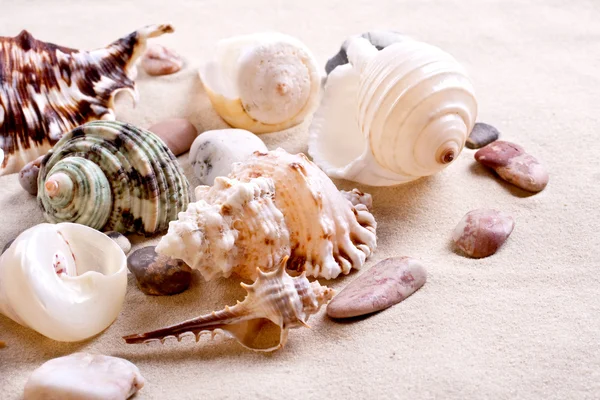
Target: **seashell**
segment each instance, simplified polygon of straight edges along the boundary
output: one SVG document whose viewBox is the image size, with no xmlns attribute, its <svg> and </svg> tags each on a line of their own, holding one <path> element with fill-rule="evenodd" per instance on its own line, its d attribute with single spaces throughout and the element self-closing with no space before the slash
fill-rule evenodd
<svg viewBox="0 0 600 400">
<path fill-rule="evenodd" d="M 194 173 L 202 185 L 213 185 L 215 178 L 219 176 L 226 176 L 231 172 L 233 163 L 246 161 L 255 151 L 263 152 L 267 152 L 268 149 L 259 137 L 248 131 L 240 129 L 224 129 L 218 130 L 206 131 L 196 138 L 190 150 L 190 158 Z"/>
<path fill-rule="evenodd" d="M 68 221 L 83 224 L 99 230 L 149 235 L 166 230 L 170 221 L 176 219 L 179 212 L 185 210 L 189 201 L 189 185 L 175 157 L 164 143 L 153 133 L 119 121 L 94 121 L 81 126 L 64 135 L 42 162 L 38 180 L 38 202 L 47 221 L 52 223 Z"/>
<path fill-rule="evenodd" d="M 215 58 L 200 69 L 200 77 L 215 110 L 229 125 L 256 133 L 274 132 L 300 124 L 318 105 L 321 78 L 314 57 L 308 48 L 297 39 L 280 33 L 258 33 L 250 35 L 238 36 L 217 42 Z"/>
<path fill-rule="evenodd" d="M 334 290 L 321 285 L 317 281 L 310 283 L 304 274 L 294 278 L 288 275 L 284 269 L 288 257 L 284 257 L 275 271 L 263 272 L 257 268 L 257 279 L 252 285 L 240 284 L 249 292 L 244 300 L 233 306 L 174 325 L 147 333 L 131 335 L 124 337 L 127 343 L 142 343 L 161 340 L 162 344 L 169 336 L 181 340 L 184 334 L 194 334 L 197 342 L 202 334 L 222 332 L 225 336 L 236 339 L 242 346 L 255 351 L 273 351 L 283 347 L 286 343 L 289 329 L 305 326 L 310 315 L 314 314 L 334 296 Z M 278 338 L 274 343 L 269 336 L 274 331 L 278 333 Z"/>
<path fill-rule="evenodd" d="M 82 353 L 74 353 L 67 356 L 57 358 L 47 361 L 33 372 L 26 383 L 23 400 L 54 400 L 61 399 L 76 400 L 109 399 L 127 399 L 143 388 L 145 381 L 137 367 L 132 363 L 124 359 L 120 358 L 96 354 Z"/>
<path fill-rule="evenodd" d="M 188 289 L 192 278 L 191 270 L 183 261 L 162 255 L 158 255 L 155 251 L 155 246 L 148 246 L 137 250 L 130 255 L 127 261 L 129 269 L 135 277 L 139 289 L 144 293 L 150 295 L 171 295 L 180 293 Z"/>
<path fill-rule="evenodd" d="M 180 55 L 170 49 L 158 44 L 154 44 L 148 48 L 142 59 L 141 64 L 144 70 L 148 75 L 155 76 L 172 74 L 177 72 L 183 67 L 183 61 Z"/>
<path fill-rule="evenodd" d="M 135 62 L 144 51 L 147 39 L 175 31 L 170 24 L 146 26 L 114 42 L 107 47 L 91 51 L 80 51 L 40 41 L 24 30 L 16 37 L 0 37 L 0 111 L 0 146 L 5 156 L 0 165 L 0 175 L 18 172 L 24 165 L 43 155 L 67 132 L 80 125 L 93 120 L 114 120 L 114 96 L 121 91 L 129 93 L 137 103 L 138 96 L 134 81 L 137 74 Z"/>
<path fill-rule="evenodd" d="M 477 106 L 472 85 L 463 68 L 453 57 L 436 47 L 407 38 L 379 50 L 365 38 L 355 37 L 349 40 L 348 47 L 349 64 L 337 66 L 328 76 L 321 105 L 310 126 L 309 152 L 313 159 L 330 177 L 346 179 L 373 186 L 386 186 L 408 182 L 440 171 L 458 157 L 476 120 Z"/>
<path fill-rule="evenodd" d="M 507 214 L 499 211 L 488 209 L 480 209 L 471 211 L 465 215 L 453 231 L 452 239 L 460 250 L 470 257 L 477 258 L 482 258 L 490 256 L 496 253 L 513 231 L 515 224 L 514 218 Z"/>
<path fill-rule="evenodd" d="M 390 45 L 401 41 L 407 38 L 406 36 L 394 31 L 380 30 L 365 32 L 360 36 L 366 39 L 379 50 L 389 46 Z M 351 39 L 347 39 L 342 45 L 338 53 L 327 62 L 325 68 L 327 74 L 329 75 L 337 66 L 346 64 L 349 62 L 347 54 L 347 50 Z"/>
<path fill-rule="evenodd" d="M 287 268 L 312 276 L 330 279 L 362 267 L 366 259 L 376 248 L 376 221 L 364 204 L 353 205 L 321 170 L 302 154 L 292 155 L 281 149 L 265 153 L 256 153 L 245 162 L 235 164 L 230 176 L 215 179 L 214 187 L 200 186 L 196 188 L 197 203 L 191 203 L 186 212 L 179 214 L 179 220 L 170 223 L 169 230 L 157 245 L 157 252 L 186 262 L 191 268 L 198 269 L 207 280 L 220 276 L 229 277 L 233 272 L 245 279 L 255 279 L 257 265 L 266 271 L 273 270 L 283 256 L 290 255 Z"/>
<path fill-rule="evenodd" d="M 119 246 L 104 234 L 83 225 L 68 223 L 55 224 L 40 224 L 23 232 L 0 258 L 0 313 L 22 325 L 28 327 L 53 340 L 69 342 L 87 339 L 103 331 L 116 319 L 123 305 L 127 284 L 126 258 Z"/>
</svg>

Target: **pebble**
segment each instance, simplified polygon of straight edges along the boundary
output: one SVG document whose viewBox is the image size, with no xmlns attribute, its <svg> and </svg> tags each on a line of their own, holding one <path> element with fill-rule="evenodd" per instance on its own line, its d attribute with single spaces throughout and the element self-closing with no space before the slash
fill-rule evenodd
<svg viewBox="0 0 600 400">
<path fill-rule="evenodd" d="M 241 129 L 223 129 L 219 130 L 213 130 L 204 132 L 197 137 L 191 147 L 189 158 L 195 175 L 199 180 L 202 185 L 213 185 L 215 177 L 226 176 L 231 172 L 233 163 L 246 161 L 255 151 L 268 152 L 267 147 L 259 137 L 251 132 Z"/>
<path fill-rule="evenodd" d="M 535 157 L 525 152 L 523 148 L 516 144 L 504 141 L 496 141 L 478 150 L 475 154 L 475 159 L 483 165 L 494 169 L 501 178 L 510 183 L 525 190 L 532 192 L 539 192 L 545 188 L 549 179 L 548 173 Z"/>
<path fill-rule="evenodd" d="M 134 251 L 128 258 L 128 267 L 135 277 L 139 288 L 144 293 L 150 295 L 171 295 L 183 292 L 189 287 L 192 277 L 191 268 L 181 260 L 157 254 L 155 250 L 156 246 L 149 246 Z"/>
<path fill-rule="evenodd" d="M 6 347 L 6 343 L 5 342 L 0 340 L 0 349 L 4 348 Z"/>
<path fill-rule="evenodd" d="M 43 364 L 31 374 L 25 386 L 23 400 L 50 399 L 76 399 L 80 400 L 103 399 L 126 399 L 132 396 L 144 386 L 145 380 L 140 373 L 139 369 L 132 363 L 124 359 L 97 354 L 79 353 L 74 353 L 67 356 L 52 359 Z"/>
<path fill-rule="evenodd" d="M 452 238 L 456 245 L 467 255 L 474 258 L 480 258 L 487 257 L 494 254 L 502 245 L 513 231 L 515 224 L 514 218 L 506 213 L 491 209 L 480 209 L 471 211 L 464 216 L 454 230 Z"/>
<path fill-rule="evenodd" d="M 197 129 L 188 120 L 180 118 L 175 118 L 162 121 L 150 127 L 148 130 L 154 133 L 162 139 L 174 155 L 178 156 L 188 151 L 197 136 Z"/>
<path fill-rule="evenodd" d="M 402 301 L 419 289 L 426 281 L 427 273 L 421 261 L 408 257 L 393 257 L 383 260 L 361 275 L 353 281 L 337 295 L 333 299 L 327 306 L 327 315 L 333 318 L 349 318 L 368 314 L 385 309 Z"/>
<path fill-rule="evenodd" d="M 2 253 L 0 253 L 0 255 L 3 254 L 11 245 L 14 241 L 16 239 L 13 239 L 11 240 L 6 244 L 2 250 Z"/>
<path fill-rule="evenodd" d="M 131 247 L 131 243 L 127 238 L 127 237 L 120 233 L 115 231 L 108 231 L 110 232 L 105 232 L 106 235 L 118 244 L 125 254 L 126 255 L 130 252 L 132 245 Z"/>
<path fill-rule="evenodd" d="M 491 125 L 484 123 L 475 123 L 474 127 L 466 141 L 466 147 L 470 149 L 478 149 L 498 140 L 500 134 L 498 130 Z"/>
<path fill-rule="evenodd" d="M 23 189 L 32 195 L 37 196 L 38 188 L 38 178 L 40 167 L 42 161 L 45 156 L 41 156 L 35 160 L 28 163 L 23 167 L 19 173 L 19 182 Z"/>
<path fill-rule="evenodd" d="M 178 72 L 183 67 L 183 60 L 181 56 L 174 51 L 158 44 L 151 44 L 142 59 L 141 63 L 142 67 L 147 74 L 152 76 L 167 75 Z"/>
</svg>

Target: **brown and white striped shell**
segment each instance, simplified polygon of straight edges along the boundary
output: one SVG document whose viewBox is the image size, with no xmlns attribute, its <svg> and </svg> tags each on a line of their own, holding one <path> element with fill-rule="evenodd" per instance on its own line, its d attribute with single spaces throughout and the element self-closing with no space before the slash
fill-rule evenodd
<svg viewBox="0 0 600 400">
<path fill-rule="evenodd" d="M 255 152 L 247 161 L 235 164 L 229 177 L 216 177 L 214 187 L 200 186 L 196 188 L 196 202 L 189 205 L 187 211 L 179 214 L 178 221 L 170 222 L 168 233 L 161 240 L 156 249 L 158 253 L 183 260 L 191 267 L 199 270 L 206 280 L 221 276 L 227 277 L 234 273 L 246 279 L 255 279 L 257 266 L 266 271 L 272 271 L 284 255 L 290 255 L 287 269 L 306 273 L 310 276 L 331 279 L 355 269 L 360 269 L 376 246 L 376 221 L 367 208 L 371 197 L 358 192 L 340 192 L 324 172 L 302 154 L 293 155 L 281 149 L 265 153 Z"/>
<path fill-rule="evenodd" d="M 0 176 L 17 172 L 26 164 L 45 154 L 63 135 L 78 126 L 93 120 L 114 120 L 114 97 L 120 91 L 126 91 L 137 101 L 137 93 L 134 81 L 137 74 L 135 62 L 144 52 L 147 39 L 174 31 L 170 24 L 145 26 L 103 48 L 91 51 L 77 50 L 37 40 L 25 30 L 15 37 L 0 37 L 0 154 L 4 153 L 4 158 L 0 157 Z"/>
<path fill-rule="evenodd" d="M 316 281 L 310 283 L 304 274 L 293 278 L 284 270 L 288 257 L 284 257 L 274 271 L 266 273 L 257 268 L 257 280 L 251 285 L 242 284 L 248 293 L 244 301 L 233 306 L 174 325 L 154 331 L 123 337 L 130 344 L 158 341 L 163 343 L 168 338 L 175 338 L 180 341 L 185 336 L 195 336 L 197 342 L 201 335 L 210 333 L 213 337 L 218 332 L 235 339 L 243 346 L 254 351 L 273 351 L 285 346 L 289 329 L 307 326 L 308 318 L 319 311 L 320 307 L 328 303 L 334 295 L 334 290 L 320 284 Z"/>
</svg>

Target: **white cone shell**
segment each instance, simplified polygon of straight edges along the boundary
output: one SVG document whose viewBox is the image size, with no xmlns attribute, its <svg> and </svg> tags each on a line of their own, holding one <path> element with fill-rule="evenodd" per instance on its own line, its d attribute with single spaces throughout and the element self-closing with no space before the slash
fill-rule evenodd
<svg viewBox="0 0 600 400">
<path fill-rule="evenodd" d="M 320 109 L 316 113 L 310 128 L 309 152 L 315 162 L 331 177 L 347 179 L 373 186 L 385 186 L 408 182 L 440 171 L 457 158 L 475 122 L 477 111 L 477 105 L 472 84 L 463 68 L 454 58 L 437 47 L 410 39 L 393 44 L 378 52 L 365 38 L 353 38 L 348 48 L 349 64 L 337 67 L 329 75 Z"/>
<path fill-rule="evenodd" d="M 234 37 L 218 42 L 214 59 L 200 69 L 200 77 L 214 108 L 221 117 L 234 128 L 245 129 L 255 133 L 273 132 L 289 128 L 300 123 L 318 106 L 321 77 L 314 57 L 308 48 L 297 39 L 280 33 L 269 32 Z"/>
<path fill-rule="evenodd" d="M 224 129 L 218 130 L 207 131 L 198 136 L 191 146 L 189 158 L 195 175 L 200 181 L 201 185 L 213 185 L 215 178 L 221 176 L 226 176 L 231 172 L 233 163 L 239 162 L 243 162 L 249 158 L 255 151 L 264 152 L 268 151 L 266 146 L 259 137 L 248 131 L 240 129 Z"/>
<path fill-rule="evenodd" d="M 96 335 L 108 327 L 116 318 L 122 308 L 127 284 L 126 256 L 116 243 L 102 233 L 83 225 L 68 223 L 54 224 L 39 224 L 20 234 L 0 258 L 0 312 L 20 324 L 35 330 L 45 336 L 58 341 L 80 341 Z M 57 275 L 53 262 L 58 253 L 68 274 Z"/>
</svg>

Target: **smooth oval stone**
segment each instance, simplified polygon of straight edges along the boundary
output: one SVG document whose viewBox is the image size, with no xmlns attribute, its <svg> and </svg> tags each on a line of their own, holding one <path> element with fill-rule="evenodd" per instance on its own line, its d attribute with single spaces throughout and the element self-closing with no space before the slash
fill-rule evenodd
<svg viewBox="0 0 600 400">
<path fill-rule="evenodd" d="M 487 257 L 494 254 L 502 245 L 513 231 L 515 224 L 513 217 L 500 211 L 489 209 L 480 209 L 471 211 L 464 216 L 454 230 L 452 238 L 456 245 L 467 255 L 474 258 L 480 258 Z"/>
<path fill-rule="evenodd" d="M 23 167 L 19 173 L 19 182 L 23 189 L 32 195 L 36 196 L 38 191 L 38 178 L 40 167 L 42 161 L 45 156 L 41 156 L 35 160 L 28 163 Z"/>
<path fill-rule="evenodd" d="M 173 74 L 179 71 L 183 65 L 183 61 L 180 55 L 179 55 L 174 51 L 158 44 L 152 44 L 148 49 L 144 55 L 141 62 L 142 67 L 147 74 L 154 76 Z"/>
<path fill-rule="evenodd" d="M 190 150 L 190 148 L 197 135 L 197 129 L 188 120 L 179 118 L 163 120 L 147 129 L 154 133 L 162 139 L 174 155 L 178 156 Z"/>
<path fill-rule="evenodd" d="M 6 347 L 6 343 L 5 342 L 0 340 L 0 349 L 4 348 Z"/>
<path fill-rule="evenodd" d="M 333 299 L 327 306 L 327 315 L 333 318 L 349 318 L 368 314 L 385 309 L 402 301 L 419 289 L 426 281 L 427 274 L 425 268 L 419 260 L 408 257 L 393 257 L 381 261 L 353 281 L 337 295 Z"/>
<path fill-rule="evenodd" d="M 475 159 L 483 165 L 494 169 L 501 178 L 510 183 L 525 190 L 532 192 L 539 192 L 545 188 L 549 180 L 549 176 L 546 170 L 539 162 L 536 158 L 529 154 L 520 146 L 516 144 L 504 141 L 495 141 L 479 150 L 475 154 Z"/>
<path fill-rule="evenodd" d="M 132 245 L 131 247 L 131 242 L 124 235 L 119 232 L 111 231 L 107 232 L 105 232 L 106 235 L 114 241 L 116 242 L 126 255 L 130 252 Z"/>
<path fill-rule="evenodd" d="M 135 276 L 139 289 L 146 294 L 151 295 L 171 295 L 183 292 L 189 287 L 192 277 L 191 268 L 181 260 L 172 258 L 155 253 L 156 246 L 149 246 L 134 251 L 128 258 L 128 268 Z"/>
<path fill-rule="evenodd" d="M 104 399 L 126 399 L 132 396 L 144 386 L 145 380 L 136 366 L 132 363 L 124 359 L 97 354 L 75 353 L 68 356 L 52 359 L 33 371 L 25 386 L 23 400 L 62 399 L 93 400 Z"/>
<path fill-rule="evenodd" d="M 494 127 L 488 124 L 484 123 L 476 123 L 473 128 L 469 136 L 466 141 L 466 147 L 470 149 L 478 149 L 498 140 L 500 134 L 498 130 Z"/>
<path fill-rule="evenodd" d="M 10 240 L 4 247 L 3 246 L 2 253 L 0 253 L 0 255 L 4 253 L 11 245 L 14 241 L 16 239 L 14 239 Z"/>
</svg>

